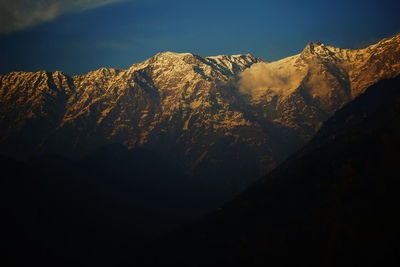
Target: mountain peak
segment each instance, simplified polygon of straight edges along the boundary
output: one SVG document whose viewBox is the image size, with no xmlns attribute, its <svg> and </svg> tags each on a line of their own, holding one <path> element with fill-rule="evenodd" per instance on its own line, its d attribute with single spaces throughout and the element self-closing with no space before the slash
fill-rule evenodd
<svg viewBox="0 0 400 267">
<path fill-rule="evenodd" d="M 183 53 L 168 51 L 164 51 L 166 52 L 161 52 L 156 54 L 155 57 L 159 57 L 178 58 L 190 57 L 194 56 L 194 54 L 185 52 Z"/>
<path fill-rule="evenodd" d="M 319 42 L 309 42 L 303 50 L 301 54 L 301 55 L 305 57 L 316 56 L 322 58 L 331 57 L 335 55 L 335 52 L 336 48 L 328 46 L 323 43 Z"/>
<path fill-rule="evenodd" d="M 311 53 L 315 53 L 317 51 L 326 47 L 324 43 L 318 42 L 309 42 L 303 50 L 304 51 L 302 52 L 307 51 Z"/>
<path fill-rule="evenodd" d="M 255 56 L 250 53 L 246 53 L 248 54 L 242 54 L 228 55 L 224 55 L 210 56 L 207 58 L 215 58 L 213 59 L 222 58 L 256 58 Z"/>
<path fill-rule="evenodd" d="M 306 45 L 312 49 L 317 48 L 315 47 L 325 46 L 325 44 L 321 42 L 310 42 Z"/>
<path fill-rule="evenodd" d="M 169 51 L 164 51 L 166 52 L 162 52 L 158 53 L 151 58 L 149 59 L 152 64 L 154 63 L 164 65 L 171 65 L 188 64 L 186 63 L 193 64 L 194 64 L 202 57 L 191 53 L 184 52 L 186 53 L 181 53 Z"/>
</svg>

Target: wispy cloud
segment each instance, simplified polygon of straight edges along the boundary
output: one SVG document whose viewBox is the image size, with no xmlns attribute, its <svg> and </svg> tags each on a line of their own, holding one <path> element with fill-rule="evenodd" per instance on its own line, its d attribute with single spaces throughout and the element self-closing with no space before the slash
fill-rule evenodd
<svg viewBox="0 0 400 267">
<path fill-rule="evenodd" d="M 0 0 L 0 33 L 7 33 L 25 29 L 54 19 L 64 14 L 78 12 L 113 3 L 121 2 L 127 0 Z"/>
</svg>

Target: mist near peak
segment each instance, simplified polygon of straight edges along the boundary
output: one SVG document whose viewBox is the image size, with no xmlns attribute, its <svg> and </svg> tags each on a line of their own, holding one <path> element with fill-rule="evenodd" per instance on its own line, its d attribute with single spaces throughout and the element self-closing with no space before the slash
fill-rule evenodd
<svg viewBox="0 0 400 267">
<path fill-rule="evenodd" d="M 296 59 L 294 56 L 286 59 L 271 63 L 261 62 L 253 65 L 241 73 L 239 83 L 239 90 L 241 93 L 250 95 L 254 98 L 258 98 L 267 92 L 278 95 L 285 95 L 290 93 L 298 87 L 305 76 L 306 72 L 304 68 L 298 68 L 294 65 Z"/>
</svg>

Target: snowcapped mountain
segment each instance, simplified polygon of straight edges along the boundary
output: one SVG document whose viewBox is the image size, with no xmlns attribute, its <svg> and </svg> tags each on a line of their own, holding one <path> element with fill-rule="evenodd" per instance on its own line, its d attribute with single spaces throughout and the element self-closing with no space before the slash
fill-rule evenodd
<svg viewBox="0 0 400 267">
<path fill-rule="evenodd" d="M 400 73 L 400 35 L 360 50 L 340 49 L 318 43 L 309 43 L 300 54 L 275 62 L 268 63 L 249 54 L 243 55 L 205 57 L 187 53 L 163 52 L 126 70 L 104 68 L 81 75 L 71 77 L 62 72 L 14 72 L 0 77 L 0 153 L 18 157 L 52 153 L 75 157 L 79 157 L 108 143 L 120 143 L 131 149 L 142 147 L 172 158 L 184 168 L 188 174 L 211 179 L 224 176 L 229 184 L 236 178 L 240 188 L 275 166 L 311 138 L 325 120 L 346 103 L 362 93 L 370 85 L 384 78 L 394 77 Z"/>
</svg>

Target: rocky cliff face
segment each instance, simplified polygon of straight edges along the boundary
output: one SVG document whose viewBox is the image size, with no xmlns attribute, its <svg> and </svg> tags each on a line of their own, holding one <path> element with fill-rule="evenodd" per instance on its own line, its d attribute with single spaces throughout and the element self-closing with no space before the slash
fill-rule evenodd
<svg viewBox="0 0 400 267">
<path fill-rule="evenodd" d="M 400 35 L 360 50 L 340 49 L 318 43 L 309 43 L 302 53 L 276 62 L 267 63 L 251 55 L 204 57 L 188 53 L 161 53 L 126 70 L 104 68 L 82 75 L 71 77 L 61 72 L 11 73 L 0 77 L 0 152 L 17 157 L 53 153 L 75 157 L 79 157 L 103 145 L 110 143 L 120 143 L 131 149 L 143 147 L 171 157 L 183 167 L 187 173 L 203 177 L 221 177 L 221 172 L 227 177 L 249 177 L 245 184 L 273 167 L 312 137 L 322 123 L 344 104 L 362 93 L 366 87 L 383 78 L 392 77 L 400 73 Z"/>
</svg>

